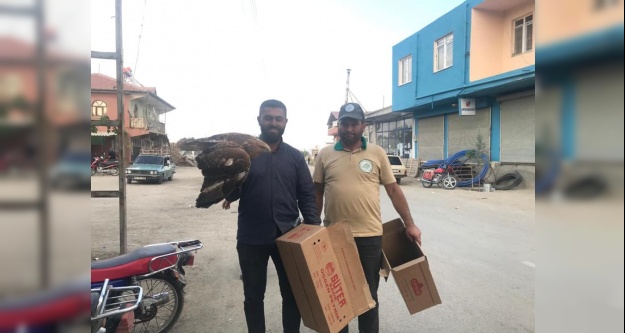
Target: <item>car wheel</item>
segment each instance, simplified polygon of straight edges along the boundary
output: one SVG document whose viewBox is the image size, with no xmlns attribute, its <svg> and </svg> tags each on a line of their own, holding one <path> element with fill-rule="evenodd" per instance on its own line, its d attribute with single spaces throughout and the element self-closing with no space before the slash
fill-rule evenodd
<svg viewBox="0 0 625 333">
<path fill-rule="evenodd" d="M 170 177 L 167 179 L 170 181 L 174 180 L 173 179 L 173 172 Z"/>
<path fill-rule="evenodd" d="M 163 174 L 160 174 L 157 180 L 157 184 L 162 184 L 163 182 L 164 177 Z"/>
<path fill-rule="evenodd" d="M 130 184 L 132 183 L 132 179 L 131 178 L 127 178 L 127 183 Z"/>
<path fill-rule="evenodd" d="M 398 184 L 402 183 L 401 182 L 401 178 L 396 178 L 397 185 Z"/>
</svg>

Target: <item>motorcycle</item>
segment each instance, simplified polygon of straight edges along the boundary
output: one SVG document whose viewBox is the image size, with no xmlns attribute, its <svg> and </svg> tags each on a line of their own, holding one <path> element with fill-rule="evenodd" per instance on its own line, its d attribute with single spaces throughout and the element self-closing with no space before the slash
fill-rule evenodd
<svg viewBox="0 0 625 333">
<path fill-rule="evenodd" d="M 430 169 L 424 170 L 421 179 L 422 185 L 427 188 L 429 188 L 434 184 L 440 187 L 442 186 L 447 189 L 452 189 L 456 187 L 458 182 L 456 177 L 453 174 L 453 170 L 451 166 L 442 165 L 435 169 Z"/>
<path fill-rule="evenodd" d="M 184 290 L 187 284 L 184 267 L 193 265 L 195 252 L 204 246 L 199 240 L 192 240 L 148 245 L 114 258 L 93 261 L 91 265 L 91 290 L 101 290 L 100 295 L 111 285 L 113 291 L 107 294 L 111 296 L 102 306 L 115 308 L 118 315 L 129 312 L 128 308 L 132 308 L 133 323 L 132 332 L 169 332 L 180 317 L 184 303 Z M 108 332 L 113 332 L 117 330 L 100 326 L 98 329 L 103 328 Z M 92 330 L 100 324 L 92 322 Z"/>
<path fill-rule="evenodd" d="M 114 287 L 108 284 L 110 280 L 106 279 L 101 288 L 91 289 L 91 333 L 119 332 L 131 332 L 134 327 L 134 312 L 140 305 L 143 299 L 143 290 L 140 286 Z"/>
<path fill-rule="evenodd" d="M 93 160 L 91 164 L 91 175 L 94 175 L 98 173 L 103 174 L 109 174 L 115 176 L 119 174 L 119 160 L 104 160 L 104 156 L 96 156 Z"/>
</svg>

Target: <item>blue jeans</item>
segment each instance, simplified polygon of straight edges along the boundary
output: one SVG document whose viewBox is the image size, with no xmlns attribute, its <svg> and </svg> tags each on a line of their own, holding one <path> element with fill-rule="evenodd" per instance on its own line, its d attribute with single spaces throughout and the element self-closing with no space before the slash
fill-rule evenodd
<svg viewBox="0 0 625 333">
<path fill-rule="evenodd" d="M 301 317 L 293 294 L 276 244 L 264 245 L 250 245 L 238 243 L 237 248 L 242 276 L 244 291 L 244 308 L 248 330 L 249 333 L 265 333 L 264 297 L 267 280 L 267 269 L 269 257 L 271 257 L 276 268 L 282 299 L 282 318 L 283 328 L 285 333 L 298 333 L 300 328 Z"/>
<path fill-rule="evenodd" d="M 377 292 L 380 279 L 379 271 L 382 266 L 382 236 L 375 236 L 373 237 L 354 237 L 366 280 L 369 286 L 370 292 L 376 303 L 376 307 L 364 313 L 358 317 L 358 325 L 360 333 L 379 333 L 379 306 Z M 347 325 L 340 333 L 348 333 L 349 329 Z"/>
</svg>

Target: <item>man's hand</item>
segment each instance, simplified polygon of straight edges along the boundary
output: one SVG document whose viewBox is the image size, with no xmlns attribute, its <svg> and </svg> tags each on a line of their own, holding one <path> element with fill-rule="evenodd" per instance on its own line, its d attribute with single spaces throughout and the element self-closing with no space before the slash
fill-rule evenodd
<svg viewBox="0 0 625 333">
<path fill-rule="evenodd" d="M 224 200 L 222 204 L 222 208 L 225 210 L 229 210 L 230 208 L 230 202 L 226 200 Z"/>
<path fill-rule="evenodd" d="M 409 239 L 414 242 L 416 241 L 421 247 L 421 233 L 420 229 L 416 226 L 415 225 L 411 225 L 411 226 L 406 227 L 406 234 Z"/>
</svg>

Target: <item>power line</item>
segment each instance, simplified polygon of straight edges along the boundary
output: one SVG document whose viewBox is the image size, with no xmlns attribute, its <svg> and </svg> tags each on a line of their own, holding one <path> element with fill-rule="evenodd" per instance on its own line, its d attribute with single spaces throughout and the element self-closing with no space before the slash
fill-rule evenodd
<svg viewBox="0 0 625 333">
<path fill-rule="evenodd" d="M 139 57 L 139 51 L 140 43 L 142 35 L 143 28 L 144 24 L 145 15 L 147 0 L 144 0 L 143 14 L 141 23 L 140 32 L 138 39 L 137 46 L 137 54 L 134 69 L 133 67 L 133 71 L 136 75 L 137 69 L 137 65 Z"/>
<path fill-rule="evenodd" d="M 356 99 L 356 102 L 360 105 L 364 112 L 367 112 L 363 105 L 362 104 L 356 97 L 351 90 L 348 90 L 350 95 L 351 95 L 351 98 L 352 96 L 355 101 Z"/>
</svg>

